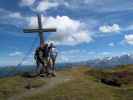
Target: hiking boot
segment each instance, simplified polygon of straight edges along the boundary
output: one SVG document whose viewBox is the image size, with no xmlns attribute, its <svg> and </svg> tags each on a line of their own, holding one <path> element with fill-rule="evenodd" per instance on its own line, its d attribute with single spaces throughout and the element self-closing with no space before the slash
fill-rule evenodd
<svg viewBox="0 0 133 100">
<path fill-rule="evenodd" d="M 50 74 L 54 77 L 56 77 L 56 73 L 54 72 Z"/>
<path fill-rule="evenodd" d="M 45 77 L 45 75 L 44 74 L 40 74 L 40 77 Z"/>
<path fill-rule="evenodd" d="M 51 73 L 46 73 L 47 78 L 50 74 Z"/>
</svg>

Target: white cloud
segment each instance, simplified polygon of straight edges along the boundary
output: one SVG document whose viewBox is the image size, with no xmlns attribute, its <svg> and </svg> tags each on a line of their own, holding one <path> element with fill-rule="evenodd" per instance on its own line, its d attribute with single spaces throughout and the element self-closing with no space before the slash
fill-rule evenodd
<svg viewBox="0 0 133 100">
<path fill-rule="evenodd" d="M 13 12 L 15 13 L 9 13 L 8 17 L 13 18 L 22 18 L 22 17 L 21 13 L 17 12 Z"/>
<path fill-rule="evenodd" d="M 65 55 L 69 56 L 67 55 L 71 56 L 74 55 L 75 56 L 81 54 L 81 55 L 86 54 L 93 54 L 95 52 L 88 52 L 87 50 L 81 49 L 69 49 L 71 50 L 61 51 L 60 53 L 61 55 Z"/>
<path fill-rule="evenodd" d="M 36 0 L 21 0 L 20 5 L 23 6 L 29 6 L 33 5 Z"/>
<path fill-rule="evenodd" d="M 108 44 L 108 45 L 112 47 L 116 46 L 115 45 L 113 42 Z"/>
<path fill-rule="evenodd" d="M 20 6 L 24 7 L 22 6 L 29 6 L 27 7 L 31 8 L 31 10 L 38 12 L 44 12 L 49 9 L 54 8 L 59 6 L 59 2 L 58 2 L 55 0 L 21 0 L 20 5 Z"/>
<path fill-rule="evenodd" d="M 103 59 L 103 58 L 107 57 L 111 57 L 112 55 L 112 53 L 107 51 L 105 51 L 97 53 L 95 58 Z"/>
<path fill-rule="evenodd" d="M 131 10 L 133 9 L 132 5 L 132 1 L 130 0 L 124 1 L 126 0 L 67 0 L 65 1 L 71 6 L 66 6 L 66 7 L 77 10 L 78 8 L 78 10 L 83 9 L 87 9 L 88 11 L 101 12 L 99 13 L 104 12 L 115 12 L 124 11 Z M 55 0 L 58 1 L 64 1 L 66 0 Z M 120 2 L 122 3 L 120 4 L 122 5 L 118 6 Z"/>
<path fill-rule="evenodd" d="M 127 44 L 133 45 L 133 34 L 128 34 L 130 35 L 125 35 L 124 40 Z"/>
<path fill-rule="evenodd" d="M 56 2 L 51 2 L 44 0 L 40 2 L 39 2 L 38 6 L 34 9 L 38 12 L 42 12 L 47 10 L 58 6 L 59 4 Z"/>
<path fill-rule="evenodd" d="M 19 12 L 14 12 L 7 10 L 6 10 L 2 8 L 0 8 L 0 12 L 1 16 L 0 19 L 6 19 L 13 18 L 18 19 L 23 18 L 22 14 Z"/>
<path fill-rule="evenodd" d="M 27 60 L 22 62 L 22 65 L 34 65 L 35 63 L 33 59 L 29 59 Z"/>
<path fill-rule="evenodd" d="M 70 60 L 67 56 L 63 55 L 59 55 L 57 58 L 57 62 L 60 62 L 58 63 L 63 62 L 69 62 Z"/>
<path fill-rule="evenodd" d="M 133 10 L 132 3 L 132 1 L 130 0 L 124 1 L 126 0 L 19 0 L 21 1 L 20 4 L 21 5 L 33 7 L 33 5 L 35 5 L 34 8 L 35 8 L 41 4 L 38 2 L 48 2 L 52 3 L 50 2 L 59 3 L 57 4 L 65 6 L 69 9 L 78 10 L 76 9 L 80 10 L 85 9 L 89 12 L 89 11 L 100 12 L 100 13 L 103 12 L 117 12 L 122 11 Z M 120 7 L 119 5 L 118 7 L 120 1 L 121 3 Z"/>
<path fill-rule="evenodd" d="M 19 56 L 23 55 L 23 53 L 18 51 L 16 51 L 11 53 L 10 52 L 9 56 Z"/>
<path fill-rule="evenodd" d="M 110 55 L 110 52 L 102 52 L 101 55 Z"/>
<path fill-rule="evenodd" d="M 103 33 L 107 33 L 118 32 L 121 30 L 120 26 L 117 24 L 113 24 L 112 26 L 108 25 L 106 25 L 99 27 L 99 31 Z"/>
<path fill-rule="evenodd" d="M 49 35 L 51 36 L 49 37 L 51 41 L 55 42 L 57 44 L 70 45 L 74 45 L 82 43 L 88 43 L 92 41 L 92 38 L 89 32 L 86 28 L 86 25 L 83 23 L 77 20 L 74 20 L 67 16 L 63 16 L 51 17 L 46 17 L 42 16 L 42 19 L 43 27 L 48 28 L 57 28 L 57 32 L 52 34 L 53 35 Z M 35 28 L 36 26 L 37 28 L 37 18 L 35 17 L 31 17 L 27 19 L 29 22 L 29 27 Z"/>
<path fill-rule="evenodd" d="M 69 50 L 64 50 L 59 52 L 59 56 L 58 61 L 65 62 L 63 61 L 69 62 L 73 62 L 86 61 L 89 59 L 91 59 L 95 58 L 96 53 L 92 51 L 89 51 L 85 49 L 71 49 Z M 61 55 L 62 59 L 59 60 L 59 59 Z"/>
</svg>

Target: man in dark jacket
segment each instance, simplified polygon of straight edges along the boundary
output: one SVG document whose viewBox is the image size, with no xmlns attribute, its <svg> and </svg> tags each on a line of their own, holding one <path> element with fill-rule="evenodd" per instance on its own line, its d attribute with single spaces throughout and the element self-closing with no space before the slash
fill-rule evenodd
<svg viewBox="0 0 133 100">
<path fill-rule="evenodd" d="M 48 63 L 47 57 L 48 55 L 48 45 L 46 44 L 44 45 L 43 43 L 41 46 L 36 49 L 34 57 L 36 61 L 36 66 L 37 64 L 36 70 L 38 74 L 44 73 L 48 73 L 47 63 Z M 42 64 L 42 68 L 41 66 Z"/>
</svg>

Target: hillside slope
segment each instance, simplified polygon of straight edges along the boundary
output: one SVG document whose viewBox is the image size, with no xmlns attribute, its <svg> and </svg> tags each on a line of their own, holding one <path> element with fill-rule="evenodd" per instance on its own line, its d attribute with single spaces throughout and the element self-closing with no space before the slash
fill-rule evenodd
<svg viewBox="0 0 133 100">
<path fill-rule="evenodd" d="M 121 87 L 117 87 L 101 83 L 100 78 L 102 78 L 102 76 L 106 76 L 107 77 L 103 77 L 108 79 L 114 72 L 133 72 L 133 70 L 131 71 L 132 67 L 133 69 L 132 65 L 128 65 L 128 66 L 121 67 L 116 69 L 106 70 L 101 70 L 86 68 L 87 67 L 76 68 L 59 71 L 57 73 L 57 77 L 55 78 L 42 78 L 38 77 L 29 79 L 18 76 L 17 77 L 0 79 L 0 84 L 1 82 L 0 89 L 0 94 L 1 100 L 9 100 L 17 96 L 20 97 L 15 99 L 16 100 L 133 100 L 133 80 L 127 81 L 129 83 L 124 83 Z M 32 85 L 32 89 L 28 90 L 25 87 L 28 80 Z M 42 87 L 48 87 L 50 83 L 54 82 L 56 80 L 56 85 L 52 85 L 52 87 L 47 89 Z M 61 83 L 60 81 L 56 79 L 60 79 L 62 78 L 63 79 Z M 24 94 L 28 93 L 27 94 L 29 95 L 22 95 Z M 132 73 L 131 75 L 128 75 L 131 77 Z M 99 76 L 101 77 L 96 77 Z M 104 75 L 103 73 L 104 71 Z M 9 83 L 10 81 L 10 85 Z"/>
</svg>

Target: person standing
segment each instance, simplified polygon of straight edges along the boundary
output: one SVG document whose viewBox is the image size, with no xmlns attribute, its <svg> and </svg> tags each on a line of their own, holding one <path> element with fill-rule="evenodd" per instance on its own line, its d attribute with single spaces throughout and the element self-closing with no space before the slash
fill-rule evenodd
<svg viewBox="0 0 133 100">
<path fill-rule="evenodd" d="M 52 76 L 56 76 L 55 71 L 55 63 L 57 56 L 58 53 L 57 52 L 56 47 L 52 44 L 54 43 L 50 43 L 49 48 L 49 63 L 51 64 L 49 64 L 51 68 L 52 73 L 51 74 Z"/>
<path fill-rule="evenodd" d="M 39 73 L 39 76 L 42 72 L 44 64 L 43 57 L 43 53 L 44 45 L 42 44 L 41 46 L 36 49 L 34 56 L 34 58 L 36 62 L 36 71 L 38 75 Z M 42 68 L 41 66 L 42 64 Z"/>
<path fill-rule="evenodd" d="M 48 44 L 45 44 L 43 48 L 43 57 L 44 67 L 43 67 L 45 71 L 45 72 L 47 75 L 48 77 L 49 73 L 49 69 L 48 66 L 49 68 L 48 64 L 49 60 L 48 61 L 49 53 Z"/>
<path fill-rule="evenodd" d="M 44 73 L 48 75 L 49 75 L 48 62 L 49 52 L 48 48 L 48 44 L 42 44 L 41 46 L 37 48 L 34 55 L 34 59 L 36 60 L 36 66 L 37 64 L 36 70 L 39 75 L 41 74 L 45 74 Z M 42 66 L 41 67 L 41 65 L 42 65 Z"/>
</svg>

